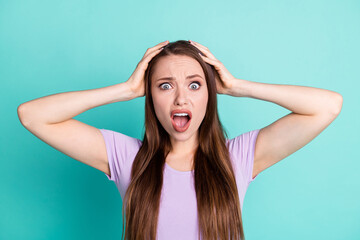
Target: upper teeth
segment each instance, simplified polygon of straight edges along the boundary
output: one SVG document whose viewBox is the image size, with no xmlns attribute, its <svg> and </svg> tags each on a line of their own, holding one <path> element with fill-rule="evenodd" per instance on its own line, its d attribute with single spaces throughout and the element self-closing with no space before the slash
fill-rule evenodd
<svg viewBox="0 0 360 240">
<path fill-rule="evenodd" d="M 175 113 L 174 116 L 188 116 L 188 114 L 186 113 Z"/>
</svg>

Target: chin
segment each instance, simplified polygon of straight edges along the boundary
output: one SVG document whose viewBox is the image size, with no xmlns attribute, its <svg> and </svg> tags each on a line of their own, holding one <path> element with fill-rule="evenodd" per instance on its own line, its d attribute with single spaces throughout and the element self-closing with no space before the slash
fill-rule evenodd
<svg viewBox="0 0 360 240">
<path fill-rule="evenodd" d="M 179 134 L 173 134 L 169 136 L 174 140 L 181 142 L 182 141 L 188 141 L 186 140 L 190 139 L 191 135 L 187 134 L 182 134 L 180 137 Z"/>
</svg>

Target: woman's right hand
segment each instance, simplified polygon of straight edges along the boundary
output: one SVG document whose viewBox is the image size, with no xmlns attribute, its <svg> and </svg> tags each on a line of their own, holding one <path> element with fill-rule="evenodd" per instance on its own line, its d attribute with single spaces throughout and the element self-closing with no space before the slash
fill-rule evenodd
<svg viewBox="0 0 360 240">
<path fill-rule="evenodd" d="M 161 52 L 162 48 L 169 43 L 168 39 L 167 41 L 163 42 L 160 43 L 151 48 L 148 48 L 143 57 L 137 65 L 136 69 L 135 70 L 130 77 L 126 82 L 130 88 L 135 97 L 141 97 L 145 95 L 145 72 L 148 66 L 148 64 L 154 56 L 160 52 Z"/>
</svg>

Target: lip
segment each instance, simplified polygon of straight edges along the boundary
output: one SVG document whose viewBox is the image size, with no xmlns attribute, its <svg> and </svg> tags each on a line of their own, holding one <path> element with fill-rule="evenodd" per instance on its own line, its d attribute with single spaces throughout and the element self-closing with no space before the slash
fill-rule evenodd
<svg viewBox="0 0 360 240">
<path fill-rule="evenodd" d="M 190 110 L 184 109 L 175 109 L 177 110 L 173 110 L 171 113 L 171 118 L 173 119 L 175 113 L 187 113 L 189 116 L 191 121 L 192 117 L 192 114 Z"/>
<path fill-rule="evenodd" d="M 177 132 L 185 132 L 189 127 L 192 119 L 192 115 L 191 111 L 190 111 L 186 109 L 176 109 L 178 110 L 173 110 L 171 113 L 171 119 L 173 127 Z M 190 119 L 189 120 L 184 127 L 180 127 L 176 126 L 175 122 L 174 121 L 174 114 L 177 113 L 186 113 L 188 114 Z"/>
</svg>

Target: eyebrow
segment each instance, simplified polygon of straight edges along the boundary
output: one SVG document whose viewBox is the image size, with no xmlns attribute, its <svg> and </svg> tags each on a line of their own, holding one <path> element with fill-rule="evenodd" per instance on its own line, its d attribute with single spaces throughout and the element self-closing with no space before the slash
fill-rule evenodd
<svg viewBox="0 0 360 240">
<path fill-rule="evenodd" d="M 190 75 L 185 78 L 187 79 L 191 79 L 192 78 L 199 77 L 203 79 L 199 74 L 192 74 L 194 75 Z M 160 78 L 156 81 L 165 80 L 175 80 L 175 78 L 173 77 L 162 77 L 164 78 Z"/>
</svg>

